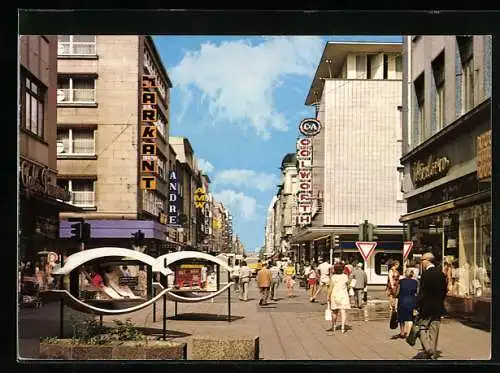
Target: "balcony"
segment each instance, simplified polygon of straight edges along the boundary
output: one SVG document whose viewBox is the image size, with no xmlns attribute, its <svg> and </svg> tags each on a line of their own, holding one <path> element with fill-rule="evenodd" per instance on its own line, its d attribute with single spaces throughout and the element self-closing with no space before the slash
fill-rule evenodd
<svg viewBox="0 0 500 373">
<path fill-rule="evenodd" d="M 71 203 L 76 206 L 78 207 L 87 208 L 94 208 L 95 206 L 95 192 L 93 191 L 73 191 L 71 192 L 72 196 L 72 200 Z"/>
<path fill-rule="evenodd" d="M 85 103 L 96 103 L 96 89 L 57 89 L 57 103 L 60 104 Z"/>
<path fill-rule="evenodd" d="M 58 56 L 96 56 L 96 42 L 91 43 L 85 42 L 58 42 Z"/>
</svg>

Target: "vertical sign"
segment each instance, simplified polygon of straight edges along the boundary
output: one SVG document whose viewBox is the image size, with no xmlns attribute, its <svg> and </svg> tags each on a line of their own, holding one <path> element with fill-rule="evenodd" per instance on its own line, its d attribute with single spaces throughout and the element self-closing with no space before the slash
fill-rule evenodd
<svg viewBox="0 0 500 373">
<path fill-rule="evenodd" d="M 311 210 L 312 212 L 312 139 L 308 138 L 300 138 L 297 142 L 297 156 L 296 156 L 298 164 L 298 183 L 297 206 L 298 210 L 297 219 L 298 226 L 304 226 L 310 224 L 312 219 Z"/>
<path fill-rule="evenodd" d="M 157 182 L 156 175 L 158 171 L 158 167 L 157 150 L 155 141 L 157 136 L 157 129 L 156 125 L 157 117 L 157 93 L 145 90 L 157 88 L 155 76 L 143 75 L 142 78 L 141 105 L 141 122 L 140 155 L 140 169 L 141 177 L 140 188 L 146 190 L 157 190 Z"/>
<path fill-rule="evenodd" d="M 176 172 L 172 170 L 169 174 L 168 212 L 168 225 L 173 226 L 180 226 L 179 219 L 179 195 L 178 191 L 179 185 L 177 178 Z"/>
<path fill-rule="evenodd" d="M 477 179 L 480 181 L 487 181 L 491 179 L 492 172 L 491 165 L 491 157 L 492 153 L 491 144 L 491 130 L 489 130 L 477 137 L 476 141 L 477 147 Z"/>
</svg>

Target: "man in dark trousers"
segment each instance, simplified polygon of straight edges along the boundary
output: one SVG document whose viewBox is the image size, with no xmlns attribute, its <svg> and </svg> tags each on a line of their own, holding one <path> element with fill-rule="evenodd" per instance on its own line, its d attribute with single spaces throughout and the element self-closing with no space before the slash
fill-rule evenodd
<svg viewBox="0 0 500 373">
<path fill-rule="evenodd" d="M 446 278 L 441 269 L 435 267 L 434 263 L 435 259 L 433 253 L 427 252 L 421 256 L 421 263 L 423 270 L 420 281 L 419 292 L 417 296 L 417 304 L 416 308 L 419 314 L 420 333 L 419 337 L 424 351 L 414 358 L 437 360 L 437 345 L 441 318 L 445 313 L 444 301 L 446 296 L 447 291 Z"/>
</svg>

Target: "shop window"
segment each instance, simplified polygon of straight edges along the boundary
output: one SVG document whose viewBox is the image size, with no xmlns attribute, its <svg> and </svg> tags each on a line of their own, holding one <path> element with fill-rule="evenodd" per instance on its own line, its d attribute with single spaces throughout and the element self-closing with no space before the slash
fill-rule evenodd
<svg viewBox="0 0 500 373">
<path fill-rule="evenodd" d="M 58 155 L 86 155 L 95 156 L 95 129 L 87 128 L 77 129 L 58 129 L 57 133 L 58 151 Z"/>
<path fill-rule="evenodd" d="M 389 268 L 389 264 L 391 261 L 398 260 L 400 263 L 400 268 L 402 267 L 403 261 L 403 255 L 399 253 L 393 253 L 377 252 L 374 257 L 375 265 L 374 269 L 376 274 L 380 276 L 384 276 L 388 275 Z"/>
<path fill-rule="evenodd" d="M 45 103 L 46 87 L 36 79 L 30 76 L 23 71 L 21 75 L 21 123 L 25 129 L 41 138 L 44 138 Z"/>
</svg>

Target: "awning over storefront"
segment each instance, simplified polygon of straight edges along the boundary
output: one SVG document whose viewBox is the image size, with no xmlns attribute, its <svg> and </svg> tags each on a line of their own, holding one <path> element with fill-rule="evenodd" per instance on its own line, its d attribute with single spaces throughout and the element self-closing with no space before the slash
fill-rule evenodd
<svg viewBox="0 0 500 373">
<path fill-rule="evenodd" d="M 29 198 L 31 198 L 44 203 L 51 205 L 55 207 L 61 212 L 82 212 L 83 210 L 82 208 L 66 203 L 61 200 L 51 198 L 36 194 L 31 194 Z M 22 193 L 21 196 L 23 195 Z"/>
<path fill-rule="evenodd" d="M 458 208 L 486 201 L 491 198 L 491 191 L 487 190 L 489 191 L 484 191 L 467 196 L 448 201 L 421 209 L 411 212 L 405 215 L 401 216 L 400 222 L 404 223 L 420 218 L 444 212 Z"/>
</svg>

